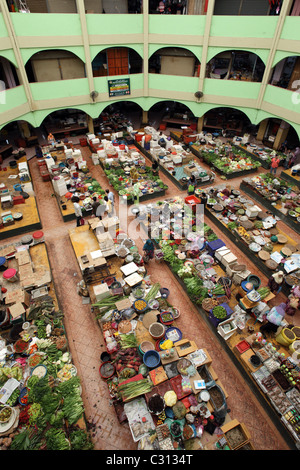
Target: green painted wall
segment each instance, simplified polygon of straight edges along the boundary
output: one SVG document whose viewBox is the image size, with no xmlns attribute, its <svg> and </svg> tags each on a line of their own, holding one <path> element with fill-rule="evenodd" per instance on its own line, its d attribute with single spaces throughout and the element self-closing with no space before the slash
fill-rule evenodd
<svg viewBox="0 0 300 470">
<path fill-rule="evenodd" d="M 11 18 L 17 37 L 36 37 L 36 47 L 20 48 L 24 64 L 35 53 L 46 48 L 39 48 L 39 37 L 51 36 L 56 37 L 63 36 L 68 38 L 67 43 L 72 45 L 72 37 L 76 37 L 76 44 L 82 35 L 79 14 L 10 14 Z M 210 33 L 212 37 L 236 37 L 239 45 L 239 38 L 255 38 L 268 39 L 273 37 L 279 17 L 213 16 Z M 202 46 L 195 41 L 191 45 L 180 44 L 180 36 L 195 36 L 200 38 L 204 35 L 206 15 L 149 15 L 149 35 L 176 34 L 179 43 L 175 47 L 188 48 L 201 62 Z M 86 15 L 89 36 L 103 36 L 143 34 L 143 15 L 94 15 Z M 85 96 L 89 95 L 88 79 L 77 79 L 56 82 L 36 83 L 30 85 L 34 100 L 41 102 L 58 98 Z M 228 98 L 228 107 L 230 107 L 230 98 L 251 98 L 255 100 L 258 96 L 260 84 L 256 83 L 204 79 L 204 94 L 216 97 L 220 96 Z M 176 91 L 194 93 L 198 88 L 199 79 L 195 77 L 185 77 L 149 74 L 148 79 L 149 88 L 155 90 L 173 92 L 176 97 Z M 165 101 L 159 98 L 142 96 L 133 99 L 129 98 L 82 105 L 77 107 L 95 119 L 109 104 L 120 101 L 133 101 L 146 111 L 156 103 Z M 267 103 L 271 103 L 295 113 L 299 112 L 299 105 L 291 101 L 291 92 L 268 85 L 264 98 Z M 5 112 L 26 103 L 26 97 L 23 85 L 7 91 L 7 99 L 5 104 L 0 106 L 0 129 L 5 124 Z M 90 45 L 91 60 L 102 50 L 110 46 L 123 46 L 132 48 L 143 57 L 145 52 L 142 39 L 140 43 L 105 44 L 101 42 Z M 299 41 L 299 17 L 287 17 L 280 38 Z M 187 106 L 195 116 L 200 117 L 212 108 L 217 108 L 216 104 L 198 102 L 193 97 L 191 101 L 179 101 Z M 39 127 L 45 117 L 57 108 L 50 108 L 26 114 L 19 117 Z M 273 116 L 255 108 L 236 108 L 244 112 L 254 124 L 258 124 L 262 119 Z M 144 74 L 130 75 L 131 89 L 142 95 L 144 86 Z M 247 50 L 256 54 L 266 63 L 270 50 L 263 48 L 264 42 L 256 48 L 235 48 L 239 50 Z M 94 77 L 95 89 L 102 94 L 108 92 L 107 77 Z M 85 62 L 85 55 L 83 45 L 77 46 L 57 47 L 72 52 Z M 148 57 L 161 48 L 174 46 L 173 44 L 152 43 L 148 46 Z M 208 61 L 218 53 L 230 48 L 208 46 Z M 275 52 L 274 65 L 283 58 L 295 53 L 279 50 Z M 6 49 L 0 53 L 16 65 L 13 49 Z M 0 14 L 0 38 L 8 35 L 1 12 Z M 300 135 L 300 126 L 296 123 L 291 123 Z"/>
<path fill-rule="evenodd" d="M 196 92 L 198 89 L 199 78 L 195 77 L 178 76 L 170 75 L 153 74 L 149 74 L 149 88 L 153 89 L 171 91 L 177 91 Z"/>
<path fill-rule="evenodd" d="M 1 93 L 5 93 L 5 97 L 1 94 L 0 109 L 0 123 L 1 121 L 5 122 L 5 112 L 12 109 L 17 107 L 27 102 L 27 99 L 25 91 L 23 86 L 22 85 L 17 87 L 6 90 L 2 92 Z"/>
<path fill-rule="evenodd" d="M 289 16 L 291 17 L 286 17 L 285 20 L 284 25 L 282 30 L 281 39 L 286 39 L 299 41 L 300 37 L 299 32 L 299 17 L 295 16 Z"/>
<path fill-rule="evenodd" d="M 278 18 L 277 16 L 221 16 L 213 16 L 210 31 L 210 36 L 228 37 L 259 38 L 273 38 Z"/>
<path fill-rule="evenodd" d="M 89 91 L 88 80 L 87 78 L 80 78 L 82 79 L 65 80 L 45 82 L 33 83 L 30 84 L 32 95 L 34 100 L 48 100 L 67 97 L 71 97 L 89 95 Z"/>
<path fill-rule="evenodd" d="M 298 119 L 300 125 L 300 109 L 299 84 L 299 80 L 296 86 L 294 91 L 289 90 L 277 87 L 271 85 L 267 85 L 266 90 L 264 97 L 264 101 L 275 105 L 284 108 L 284 109 L 292 112 L 299 113 L 299 117 Z"/>
<path fill-rule="evenodd" d="M 13 49 L 8 49 L 4 50 L 0 50 L 0 56 L 4 57 L 11 62 L 17 67 L 17 61 L 15 57 L 15 55 Z"/>
<path fill-rule="evenodd" d="M 182 35 L 194 35 L 201 36 L 204 34 L 205 22 L 206 16 L 198 15 L 149 15 L 149 34 L 176 34 L 179 38 L 181 34 Z"/>
<path fill-rule="evenodd" d="M 5 23 L 3 17 L 3 15 L 0 11 L 0 37 L 7 37 L 8 35 L 8 34 Z"/>
<path fill-rule="evenodd" d="M 130 75 L 111 76 L 103 77 L 95 77 L 94 80 L 95 88 L 98 92 L 99 93 L 107 93 L 108 91 L 108 80 L 114 79 L 129 78 L 130 80 L 130 86 L 131 90 L 141 90 L 141 93 L 143 93 L 144 79 L 144 74 L 132 74 Z"/>
<path fill-rule="evenodd" d="M 261 84 L 260 83 L 243 81 L 212 79 L 208 78 L 204 80 L 204 94 L 230 97 L 241 98 L 257 99 L 259 92 Z"/>
<path fill-rule="evenodd" d="M 81 27 L 79 14 L 55 14 L 54 13 L 48 14 L 39 13 L 21 14 L 11 13 L 10 16 L 17 36 L 74 36 L 81 35 Z"/>
<path fill-rule="evenodd" d="M 89 14 L 91 15 L 86 15 L 87 27 L 89 35 L 102 35 L 125 34 L 139 34 L 143 33 L 143 15 L 112 14 Z"/>
</svg>

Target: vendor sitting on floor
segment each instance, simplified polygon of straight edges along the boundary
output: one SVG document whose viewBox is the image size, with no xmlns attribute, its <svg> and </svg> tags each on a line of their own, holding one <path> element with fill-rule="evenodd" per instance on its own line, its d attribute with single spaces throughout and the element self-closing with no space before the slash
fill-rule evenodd
<svg viewBox="0 0 300 470">
<path fill-rule="evenodd" d="M 277 294 L 281 291 L 282 287 L 282 284 L 284 279 L 284 275 L 283 271 L 278 271 L 271 276 L 268 281 L 268 286 L 273 294 Z"/>
<path fill-rule="evenodd" d="M 276 332 L 278 328 L 283 322 L 285 314 L 286 306 L 285 302 L 278 305 L 279 306 L 272 307 L 266 316 L 266 321 L 260 328 L 260 332 L 264 335 L 262 336 L 266 336 L 266 333 L 276 333 Z"/>
</svg>

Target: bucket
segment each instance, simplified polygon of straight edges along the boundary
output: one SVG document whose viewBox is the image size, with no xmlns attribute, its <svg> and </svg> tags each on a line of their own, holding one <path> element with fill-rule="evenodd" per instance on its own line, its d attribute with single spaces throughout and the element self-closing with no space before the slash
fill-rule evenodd
<svg viewBox="0 0 300 470">
<path fill-rule="evenodd" d="M 284 346 L 288 347 L 296 340 L 296 336 L 294 332 L 291 329 L 287 328 L 283 328 L 280 332 L 276 337 L 276 341 Z"/>
<path fill-rule="evenodd" d="M 18 279 L 18 275 L 16 270 L 12 268 L 10 268 L 3 272 L 3 278 L 10 282 L 16 282 Z"/>
<path fill-rule="evenodd" d="M 13 186 L 14 190 L 17 191 L 22 191 L 22 186 L 20 184 L 16 184 L 14 185 Z"/>
<path fill-rule="evenodd" d="M 295 340 L 291 345 L 290 343 L 289 349 L 291 353 L 292 353 L 296 352 L 300 354 L 300 340 Z"/>
<path fill-rule="evenodd" d="M 35 242 L 41 242 L 43 240 L 44 234 L 42 231 L 38 231 L 34 232 L 32 236 Z"/>
<path fill-rule="evenodd" d="M 296 340 L 300 340 L 300 328 L 299 326 L 295 326 L 290 329 L 294 332 L 294 333 L 296 336 Z"/>
<path fill-rule="evenodd" d="M 150 335 L 155 339 L 162 339 L 165 334 L 165 327 L 161 323 L 155 322 L 150 325 L 149 330 Z"/>
</svg>

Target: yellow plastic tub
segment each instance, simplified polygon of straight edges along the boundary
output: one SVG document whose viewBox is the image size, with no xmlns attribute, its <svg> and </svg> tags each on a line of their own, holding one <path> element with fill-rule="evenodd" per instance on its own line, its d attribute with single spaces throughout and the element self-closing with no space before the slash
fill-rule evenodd
<svg viewBox="0 0 300 470">
<path fill-rule="evenodd" d="M 296 340 L 296 336 L 294 332 L 291 329 L 287 328 L 283 328 L 280 332 L 276 337 L 276 341 L 284 346 L 288 347 Z"/>
<path fill-rule="evenodd" d="M 291 345 L 290 343 L 289 349 L 291 353 L 292 353 L 296 352 L 300 354 L 300 340 L 295 340 Z"/>
</svg>

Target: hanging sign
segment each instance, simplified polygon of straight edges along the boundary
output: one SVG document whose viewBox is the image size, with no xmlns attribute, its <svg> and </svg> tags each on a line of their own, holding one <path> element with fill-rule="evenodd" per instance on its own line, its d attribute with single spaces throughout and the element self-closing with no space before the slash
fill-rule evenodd
<svg viewBox="0 0 300 470">
<path fill-rule="evenodd" d="M 123 78 L 125 79 L 120 79 L 108 80 L 109 97 L 111 97 L 123 95 L 130 95 L 130 79 L 128 78 Z"/>
</svg>

